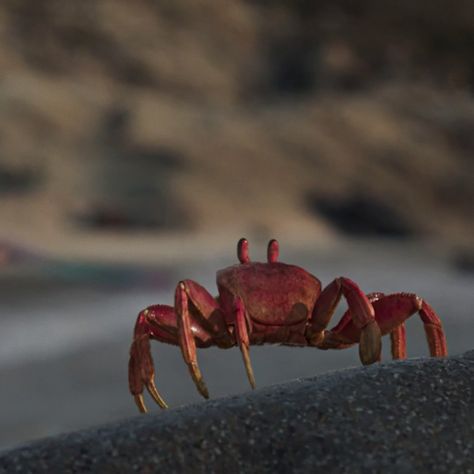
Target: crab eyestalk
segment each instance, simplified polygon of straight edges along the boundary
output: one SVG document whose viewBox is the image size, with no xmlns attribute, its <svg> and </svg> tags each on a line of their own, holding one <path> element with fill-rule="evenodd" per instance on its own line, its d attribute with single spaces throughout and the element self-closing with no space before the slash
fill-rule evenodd
<svg viewBox="0 0 474 474">
<path fill-rule="evenodd" d="M 273 239 L 269 241 L 267 251 L 267 259 L 269 263 L 272 263 L 277 262 L 279 255 L 279 245 L 277 239 Z"/>
<path fill-rule="evenodd" d="M 249 247 L 248 240 L 245 238 L 241 238 L 238 243 L 237 246 L 237 255 L 240 263 L 244 264 L 250 262 L 249 251 Z"/>
</svg>

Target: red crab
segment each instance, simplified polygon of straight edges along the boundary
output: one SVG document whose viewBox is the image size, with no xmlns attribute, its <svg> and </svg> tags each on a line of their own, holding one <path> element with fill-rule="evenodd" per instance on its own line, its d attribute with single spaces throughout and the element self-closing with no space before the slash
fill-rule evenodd
<svg viewBox="0 0 474 474">
<path fill-rule="evenodd" d="M 191 280 L 184 280 L 178 283 L 175 294 L 175 307 L 163 305 L 152 305 L 140 312 L 136 322 L 129 363 L 129 388 L 140 411 L 146 412 L 143 396 L 144 386 L 162 408 L 168 407 L 157 390 L 154 381 L 154 369 L 150 349 L 150 339 L 180 346 L 183 356 L 198 390 L 207 399 L 209 395 L 197 362 L 196 347 L 204 348 L 214 345 L 224 349 L 239 345 L 251 387 L 256 387 L 249 356 L 249 346 L 253 344 L 277 343 L 296 346 L 312 346 L 322 349 L 343 349 L 358 343 L 361 363 L 370 364 L 380 360 L 382 335 L 390 334 L 393 359 L 406 358 L 405 320 L 418 311 L 424 326 L 431 356 L 447 356 L 447 347 L 441 321 L 431 307 L 417 295 L 409 293 L 384 294 L 380 293 L 364 294 L 356 283 L 345 277 L 338 277 L 322 290 L 318 279 L 300 267 L 278 262 L 279 247 L 276 239 L 268 243 L 267 263 L 250 262 L 247 239 L 241 239 L 238 243 L 237 252 L 240 263 L 216 272 L 219 297 L 214 297 L 199 284 Z M 349 306 L 339 323 L 330 330 L 326 328 L 342 295 Z"/>
</svg>

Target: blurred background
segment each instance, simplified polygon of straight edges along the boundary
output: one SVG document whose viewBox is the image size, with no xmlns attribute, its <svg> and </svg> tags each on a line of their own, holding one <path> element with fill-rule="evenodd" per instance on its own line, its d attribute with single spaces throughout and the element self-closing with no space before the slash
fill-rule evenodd
<svg viewBox="0 0 474 474">
<path fill-rule="evenodd" d="M 127 358 L 137 311 L 153 303 L 172 304 L 175 284 L 182 278 L 194 278 L 215 294 L 215 270 L 236 262 L 235 246 L 242 235 L 250 240 L 252 259 L 264 259 L 268 238 L 279 238 L 282 260 L 307 267 L 326 284 L 339 274 L 351 277 L 366 291 L 412 291 L 427 299 L 442 317 L 452 355 L 472 348 L 473 321 L 474 75 L 474 5 L 470 0 L 442 1 L 255 1 L 113 0 L 63 1 L 3 0 L 0 5 L 0 382 L 0 450 L 35 438 L 135 415 L 136 409 L 127 387 Z M 325 352 L 307 348 L 258 347 L 250 350 L 259 387 L 333 369 L 359 365 L 357 349 Z M 177 348 L 156 343 L 153 348 L 159 389 L 172 406 L 200 401 Z M 200 350 L 199 362 L 213 397 L 249 390 L 239 351 Z M 409 356 L 427 355 L 421 322 L 414 316 L 408 323 Z"/>
</svg>

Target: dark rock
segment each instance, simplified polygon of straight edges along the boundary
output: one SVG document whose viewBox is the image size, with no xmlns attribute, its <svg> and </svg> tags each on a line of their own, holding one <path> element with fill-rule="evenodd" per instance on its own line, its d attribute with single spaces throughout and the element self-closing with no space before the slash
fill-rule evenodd
<svg viewBox="0 0 474 474">
<path fill-rule="evenodd" d="M 392 473 L 474 473 L 474 350 L 462 356 L 440 359 L 418 359 L 346 370 L 274 386 L 241 396 L 232 397 L 177 409 L 155 415 L 141 416 L 117 423 L 43 440 L 0 455 L 0 473 L 23 472 L 47 473 L 204 472 L 259 472 Z"/>
<path fill-rule="evenodd" d="M 464 249 L 466 250 L 460 250 L 454 255 L 452 259 L 452 263 L 455 269 L 461 273 L 466 274 L 474 274 L 474 250 Z"/>
<path fill-rule="evenodd" d="M 0 164 L 0 195 L 5 194 L 22 194 L 29 193 L 37 189 L 43 178 L 40 170 L 29 167 L 25 167 L 15 168 L 6 166 Z"/>
<path fill-rule="evenodd" d="M 308 195 L 307 202 L 309 209 L 317 215 L 321 215 L 342 232 L 354 236 L 402 237 L 408 237 L 412 236 L 414 232 L 404 218 L 400 215 L 391 207 L 371 196 L 356 193 L 352 195 L 341 198 L 325 198 L 312 195 Z"/>
</svg>

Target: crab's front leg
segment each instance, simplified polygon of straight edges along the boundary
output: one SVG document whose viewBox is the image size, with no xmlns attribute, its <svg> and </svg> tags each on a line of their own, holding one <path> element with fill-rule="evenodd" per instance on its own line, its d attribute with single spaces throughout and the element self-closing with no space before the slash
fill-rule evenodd
<svg viewBox="0 0 474 474">
<path fill-rule="evenodd" d="M 176 307 L 161 305 L 154 305 L 140 312 L 135 326 L 133 342 L 130 349 L 129 372 L 129 388 L 140 410 L 145 413 L 146 409 L 143 398 L 143 391 L 145 387 L 154 399 L 162 408 L 166 408 L 166 404 L 156 388 L 154 380 L 154 368 L 150 348 L 150 339 L 180 346 L 184 358 L 190 370 L 193 379 L 199 391 L 203 396 L 207 397 L 208 393 L 197 363 L 196 347 L 207 347 L 214 345 L 225 348 L 235 346 L 235 341 L 229 333 L 222 313 L 216 300 L 200 285 L 190 280 L 184 280 L 177 285 L 175 297 Z"/>
<path fill-rule="evenodd" d="M 211 343 L 223 348 L 228 348 L 234 346 L 235 342 L 227 327 L 224 316 L 215 298 L 202 286 L 191 280 L 183 280 L 178 284 L 175 294 L 175 304 L 178 332 L 178 341 L 185 361 L 189 369 L 192 378 L 199 392 L 203 397 L 208 398 L 209 394 L 198 365 L 196 350 L 196 334 L 194 328 L 196 324 L 205 330 L 211 339 Z"/>
<path fill-rule="evenodd" d="M 176 317 L 173 307 L 162 305 L 153 305 L 140 312 L 137 318 L 134 330 L 134 337 L 130 348 L 129 371 L 129 388 L 140 411 L 146 413 L 146 408 L 143 397 L 143 392 L 145 387 L 156 402 L 163 408 L 167 408 L 167 406 L 157 389 L 154 380 L 154 366 L 150 348 L 150 339 L 154 339 L 173 344 L 177 344 L 177 332 Z"/>
<path fill-rule="evenodd" d="M 196 346 L 195 337 L 193 333 L 186 289 L 184 282 L 180 282 L 176 290 L 175 299 L 175 306 L 177 318 L 178 332 L 178 340 L 184 360 L 188 367 L 192 378 L 200 394 L 205 398 L 209 398 L 209 394 L 197 362 Z"/>
<path fill-rule="evenodd" d="M 316 302 L 306 334 L 306 336 L 310 343 L 317 346 L 323 341 L 324 332 L 330 320 L 341 297 L 344 296 L 349 307 L 349 311 L 354 325 L 360 330 L 360 337 L 359 354 L 361 361 L 364 365 L 370 364 L 380 360 L 381 354 L 381 330 L 375 319 L 375 312 L 371 303 L 355 282 L 345 277 L 339 277 L 329 284 L 322 292 Z"/>
<path fill-rule="evenodd" d="M 160 408 L 168 408 L 159 392 L 154 381 L 155 370 L 150 348 L 150 339 L 175 345 L 179 345 L 179 333 L 176 313 L 173 307 L 165 305 L 153 305 L 140 312 L 135 325 L 134 335 L 130 350 L 129 367 L 129 388 L 140 411 L 145 413 L 147 410 L 144 402 L 143 393 L 145 387 Z M 193 324 L 192 329 L 194 336 L 199 347 L 206 347 L 212 344 L 212 337 L 208 332 L 197 324 Z"/>
</svg>

